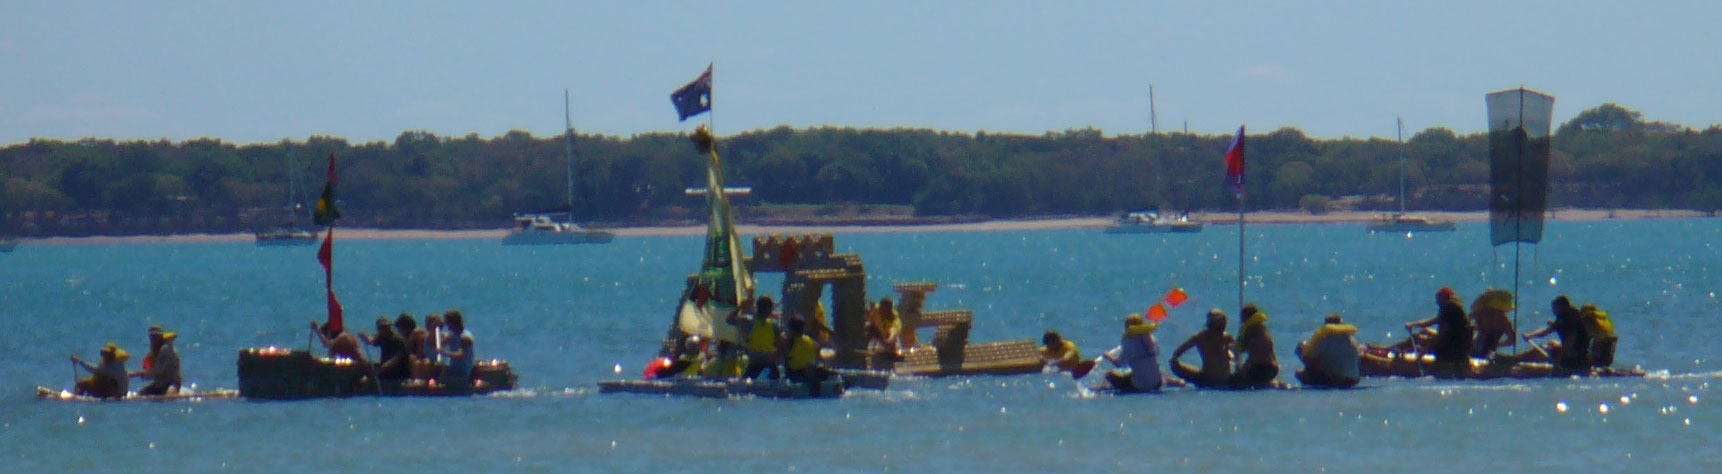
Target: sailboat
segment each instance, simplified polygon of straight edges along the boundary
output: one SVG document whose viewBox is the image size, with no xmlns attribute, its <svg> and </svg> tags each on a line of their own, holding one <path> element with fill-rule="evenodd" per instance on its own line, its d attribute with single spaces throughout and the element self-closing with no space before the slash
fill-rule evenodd
<svg viewBox="0 0 1722 474">
<path fill-rule="evenodd" d="M 285 208 L 287 217 L 285 222 L 270 230 L 255 233 L 256 245 L 261 247 L 284 246 L 301 246 L 314 244 L 317 239 L 316 234 L 312 231 L 297 227 L 294 221 L 295 216 L 304 211 L 304 206 L 297 201 L 295 176 L 296 168 L 295 160 L 289 154 L 288 161 L 288 181 L 289 199 Z"/>
<path fill-rule="evenodd" d="M 18 244 L 18 240 L 14 239 L 0 239 L 0 253 L 11 253 Z"/>
<path fill-rule="evenodd" d="M 503 239 L 503 245 L 545 245 L 610 243 L 615 235 L 608 231 L 583 228 L 572 221 L 574 194 L 573 158 L 574 132 L 568 110 L 568 94 L 565 89 L 566 152 L 567 158 L 567 192 L 566 211 L 529 213 L 520 213 L 515 215 L 515 225 Z M 566 216 L 567 220 L 559 221 L 555 219 L 559 216 Z"/>
<path fill-rule="evenodd" d="M 1196 233 L 1203 229 L 1203 223 L 1190 219 L 1187 211 L 1175 217 L 1162 216 L 1158 208 L 1121 212 L 1103 232 L 1107 234 L 1172 233 Z M 1155 108 L 1153 86 L 1149 87 L 1150 101 L 1151 134 L 1158 136 L 1157 115 Z M 1165 155 L 1164 146 L 1164 136 L 1157 140 L 1161 147 L 1159 155 L 1163 164 Z"/>
<path fill-rule="evenodd" d="M 1406 199 L 1405 186 L 1406 167 L 1404 150 L 1406 146 L 1403 137 L 1403 121 L 1398 119 L 1396 135 L 1400 144 L 1400 183 L 1399 187 L 1400 195 L 1398 200 L 1399 208 L 1398 212 L 1391 214 L 1378 216 L 1369 224 L 1368 229 L 1370 233 L 1383 232 L 1401 233 L 1428 232 L 1446 232 L 1455 231 L 1455 223 L 1449 220 L 1410 215 L 1406 213 L 1405 206 Z"/>
</svg>

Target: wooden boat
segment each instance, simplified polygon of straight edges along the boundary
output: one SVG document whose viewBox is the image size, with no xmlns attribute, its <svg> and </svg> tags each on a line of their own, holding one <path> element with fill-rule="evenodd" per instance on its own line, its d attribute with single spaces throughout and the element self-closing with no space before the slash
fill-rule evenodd
<svg viewBox="0 0 1722 474">
<path fill-rule="evenodd" d="M 439 383 L 424 380 L 378 381 L 373 378 L 371 370 L 351 360 L 314 357 L 307 351 L 271 347 L 241 349 L 238 360 L 239 396 L 250 399 L 279 400 L 363 396 L 471 396 L 516 389 L 517 377 L 506 362 L 493 360 L 475 363 L 472 382 L 464 384 Z"/>
<path fill-rule="evenodd" d="M 122 398 L 100 398 L 75 394 L 66 390 L 56 390 L 44 387 L 36 387 L 36 398 L 40 400 L 68 402 L 198 402 L 210 400 L 226 400 L 238 398 L 240 393 L 236 390 L 217 390 L 207 391 L 185 390 L 163 395 L 139 395 L 134 392 Z"/>
<path fill-rule="evenodd" d="M 1521 379 L 1584 377 L 1643 377 L 1646 373 L 1638 367 L 1622 369 L 1610 368 L 1580 371 L 1564 369 L 1545 361 L 1528 361 L 1509 363 L 1474 357 L 1470 361 L 1469 374 L 1459 374 L 1450 369 L 1436 366 L 1434 355 L 1398 351 L 1380 346 L 1369 346 L 1360 360 L 1360 375 L 1367 377 L 1391 377 L 1414 378 L 1426 376 L 1445 378 L 1482 380 L 1504 378 Z"/>
</svg>

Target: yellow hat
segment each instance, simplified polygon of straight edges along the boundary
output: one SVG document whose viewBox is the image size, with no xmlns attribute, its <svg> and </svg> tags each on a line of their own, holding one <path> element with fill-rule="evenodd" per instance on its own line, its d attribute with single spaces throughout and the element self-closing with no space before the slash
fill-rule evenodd
<svg viewBox="0 0 1722 474">
<path fill-rule="evenodd" d="M 118 347 L 115 343 L 109 342 L 100 350 L 104 357 L 112 357 L 118 361 L 123 362 L 129 359 L 129 353 Z"/>
</svg>

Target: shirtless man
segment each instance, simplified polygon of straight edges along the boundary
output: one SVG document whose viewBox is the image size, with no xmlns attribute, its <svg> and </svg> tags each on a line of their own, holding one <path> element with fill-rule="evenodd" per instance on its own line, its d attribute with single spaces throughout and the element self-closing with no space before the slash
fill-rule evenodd
<svg viewBox="0 0 1722 474">
<path fill-rule="evenodd" d="M 1232 336 L 1225 332 L 1226 316 L 1220 309 L 1211 309 L 1208 314 L 1205 328 L 1178 346 L 1171 355 L 1170 369 L 1174 375 L 1200 388 L 1224 388 L 1230 386 L 1232 375 Z M 1179 359 L 1182 354 L 1192 348 L 1197 349 L 1202 361 L 1200 370 L 1182 363 Z"/>
<path fill-rule="evenodd" d="M 1509 345 L 1513 342 L 1512 338 L 1516 332 L 1508 313 L 1514 309 L 1512 294 L 1505 290 L 1491 289 L 1478 296 L 1472 303 L 1470 316 L 1475 327 L 1475 335 L 1473 356 L 1488 358 L 1493 357 L 1502 344 Z"/>
</svg>

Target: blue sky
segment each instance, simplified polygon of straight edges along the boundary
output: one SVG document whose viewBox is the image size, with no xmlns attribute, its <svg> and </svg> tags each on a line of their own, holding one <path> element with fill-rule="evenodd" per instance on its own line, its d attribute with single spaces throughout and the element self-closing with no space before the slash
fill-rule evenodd
<svg viewBox="0 0 1722 474">
<path fill-rule="evenodd" d="M 1469 134 L 1484 128 L 1484 93 L 1524 85 L 1555 95 L 1557 121 L 1611 101 L 1655 119 L 1701 128 L 1722 122 L 1722 64 L 1712 51 L 1722 43 L 1722 2 L 1647 2 L 1557 1 L 1156 2 L 884 1 L 872 2 L 321 2 L 15 2 L 0 10 L 0 145 L 41 138 L 189 139 L 208 136 L 235 143 L 270 142 L 319 134 L 364 141 L 391 140 L 405 130 L 490 137 L 516 129 L 547 137 L 562 130 L 562 89 L 571 90 L 574 125 L 583 132 L 621 135 L 692 128 L 677 121 L 667 95 L 715 62 L 714 125 L 720 135 L 776 126 L 905 127 L 1036 134 L 1090 126 L 1114 135 L 1148 130 L 1148 85 L 1155 86 L 1161 128 L 1220 134 L 1247 123 L 1253 133 L 1291 126 L 1317 138 L 1392 136 L 1397 115 L 1413 130 L 1438 126 Z"/>
</svg>

